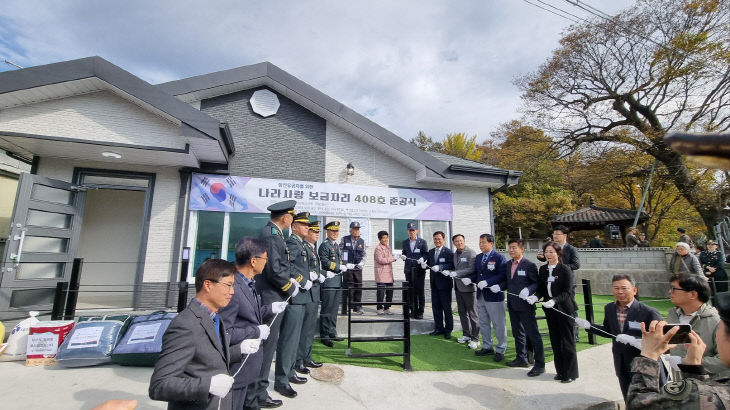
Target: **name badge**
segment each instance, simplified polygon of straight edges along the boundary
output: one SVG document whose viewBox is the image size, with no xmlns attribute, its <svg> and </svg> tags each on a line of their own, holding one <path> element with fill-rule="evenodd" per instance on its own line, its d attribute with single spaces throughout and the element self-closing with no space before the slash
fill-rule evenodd
<svg viewBox="0 0 730 410">
<path fill-rule="evenodd" d="M 495 269 L 495 262 L 493 261 L 489 261 L 487 264 L 487 269 L 491 271 Z"/>
<path fill-rule="evenodd" d="M 302 250 L 301 253 L 302 256 L 306 256 L 306 251 L 304 250 Z"/>
<path fill-rule="evenodd" d="M 555 282 L 555 277 L 548 277 L 548 282 Z"/>
<path fill-rule="evenodd" d="M 460 262 L 467 262 L 467 258 L 466 257 L 462 257 L 461 259 L 460 257 Z"/>
<path fill-rule="evenodd" d="M 352 245 L 349 243 L 345 243 L 345 246 L 349 247 Z"/>
<path fill-rule="evenodd" d="M 348 261 L 348 253 L 349 252 L 345 251 L 343 253 L 343 261 Z"/>
<path fill-rule="evenodd" d="M 522 270 L 518 270 L 517 273 L 518 276 L 526 276 L 526 271 Z"/>
<path fill-rule="evenodd" d="M 629 329 L 633 329 L 640 330 L 641 328 L 641 322 L 635 321 L 628 321 Z"/>
<path fill-rule="evenodd" d="M 420 253 L 420 249 L 418 248 L 417 247 L 414 251 L 414 253 Z"/>
<path fill-rule="evenodd" d="M 439 258 L 439 262 L 441 263 L 445 263 L 445 258 Z"/>
</svg>

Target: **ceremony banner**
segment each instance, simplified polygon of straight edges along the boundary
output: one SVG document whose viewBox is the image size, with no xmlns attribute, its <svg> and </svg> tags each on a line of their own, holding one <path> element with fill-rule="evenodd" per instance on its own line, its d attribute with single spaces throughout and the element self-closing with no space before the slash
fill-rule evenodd
<svg viewBox="0 0 730 410">
<path fill-rule="evenodd" d="M 193 174 L 189 206 L 190 210 L 230 212 L 267 213 L 266 208 L 271 204 L 292 198 L 297 201 L 296 211 L 308 211 L 313 215 L 328 216 L 398 219 L 435 220 L 451 221 L 453 217 L 452 196 L 450 191 L 440 191 L 404 188 L 394 188 L 287 180 L 281 180 L 207 174 Z"/>
</svg>

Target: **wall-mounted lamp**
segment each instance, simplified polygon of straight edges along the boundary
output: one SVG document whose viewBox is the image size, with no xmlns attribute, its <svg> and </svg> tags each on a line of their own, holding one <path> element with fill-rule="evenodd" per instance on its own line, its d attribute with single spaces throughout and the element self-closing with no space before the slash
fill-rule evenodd
<svg viewBox="0 0 730 410">
<path fill-rule="evenodd" d="M 355 167 L 350 163 L 348 163 L 346 167 L 346 175 L 349 176 L 353 176 L 355 171 Z"/>
</svg>

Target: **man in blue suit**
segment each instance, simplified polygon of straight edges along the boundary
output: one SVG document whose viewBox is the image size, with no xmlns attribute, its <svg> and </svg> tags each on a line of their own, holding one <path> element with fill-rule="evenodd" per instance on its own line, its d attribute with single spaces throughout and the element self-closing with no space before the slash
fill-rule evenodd
<svg viewBox="0 0 730 410">
<path fill-rule="evenodd" d="M 435 330 L 428 334 L 433 335 L 444 335 L 444 339 L 450 339 L 453 328 L 452 293 L 453 281 L 449 275 L 449 271 L 454 269 L 453 260 L 453 253 L 448 247 L 444 246 L 445 238 L 445 233 L 438 231 L 433 234 L 433 238 L 435 247 L 428 252 L 427 263 L 431 270 L 430 277 L 430 282 L 432 305 L 432 309 L 435 326 Z"/>
<path fill-rule="evenodd" d="M 229 304 L 219 311 L 231 346 L 241 343 L 245 340 L 254 340 L 259 343 L 268 338 L 271 329 L 265 323 L 271 321 L 275 314 L 284 310 L 287 302 L 274 302 L 269 305 L 261 305 L 261 300 L 255 287 L 255 276 L 262 272 L 268 260 L 265 242 L 259 239 L 247 237 L 240 240 L 237 244 L 235 252 L 236 264 L 236 270 L 234 286 L 235 292 Z M 242 364 L 234 364 L 231 368 L 231 374 L 236 374 L 232 392 L 234 409 L 249 408 L 258 408 L 258 402 L 244 403 L 248 385 L 254 381 L 259 374 L 263 358 L 263 351 L 258 351 L 248 355 L 243 369 L 238 372 Z"/>
<path fill-rule="evenodd" d="M 402 242 L 402 251 L 401 258 L 405 263 L 404 271 L 406 280 L 411 287 L 410 309 L 414 319 L 423 319 L 423 314 L 425 306 L 425 278 L 426 260 L 428 251 L 427 242 L 418 236 L 417 222 L 409 222 L 407 226 L 409 238 Z"/>
<path fill-rule="evenodd" d="M 535 366 L 526 374 L 530 377 L 535 377 L 545 372 L 545 361 L 542 341 L 537 324 L 534 304 L 530 304 L 527 300 L 530 295 L 534 294 L 538 287 L 538 270 L 535 264 L 523 257 L 524 249 L 524 241 L 520 239 L 509 239 L 508 244 L 508 251 L 511 258 L 506 264 L 508 299 L 508 306 L 512 331 L 515 342 L 516 358 L 506 364 L 511 367 L 528 367 L 526 341 L 529 340 L 534 350 Z"/>
<path fill-rule="evenodd" d="M 475 271 L 472 281 L 477 284 L 477 309 L 482 338 L 482 349 L 475 351 L 475 355 L 482 356 L 494 354 L 494 361 L 499 362 L 503 360 L 507 345 L 506 316 L 504 301 L 504 290 L 507 286 L 507 274 L 505 270 L 507 259 L 501 254 L 494 250 L 494 237 L 490 234 L 481 234 L 479 240 L 479 245 L 481 253 L 476 256 L 475 263 Z M 492 327 L 497 340 L 496 350 L 493 348 Z"/>
</svg>

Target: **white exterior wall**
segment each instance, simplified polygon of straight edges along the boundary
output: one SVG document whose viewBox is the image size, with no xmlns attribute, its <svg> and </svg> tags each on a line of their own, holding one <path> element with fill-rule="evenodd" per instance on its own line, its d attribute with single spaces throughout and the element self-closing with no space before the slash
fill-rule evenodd
<svg viewBox="0 0 730 410">
<path fill-rule="evenodd" d="M 0 110 L 0 128 L 4 131 L 106 142 L 165 147 L 183 149 L 186 141 L 179 137 L 179 127 L 171 122 L 144 109 L 108 91 L 101 91 L 92 93 Z"/>
<path fill-rule="evenodd" d="M 483 233 L 491 233 L 489 194 L 487 188 L 470 187 L 446 184 L 442 185 L 417 183 L 415 172 L 401 163 L 338 127 L 328 123 L 326 130 L 326 161 L 325 182 L 331 183 L 382 186 L 394 185 L 428 189 L 449 189 L 452 193 L 454 218 L 451 224 L 451 235 L 459 233 L 465 235 L 467 246 L 478 252 L 478 236 Z M 391 231 L 389 220 L 383 219 L 371 219 L 370 245 L 367 250 L 367 258 L 363 273 L 363 280 L 373 280 L 373 249 L 378 244 L 377 232 L 381 230 Z M 394 263 L 395 280 L 404 280 L 403 263 L 399 261 Z M 352 163 L 355 169 L 354 176 L 346 176 L 345 170 L 347 163 Z M 348 226 L 342 226 L 340 237 L 349 234 Z M 328 218 L 328 222 L 337 219 L 343 222 L 345 218 Z M 450 243 L 449 237 L 446 243 Z"/>
<path fill-rule="evenodd" d="M 175 231 L 183 228 L 175 226 L 175 221 L 178 203 L 178 196 L 180 184 L 180 177 L 177 169 L 168 167 L 148 167 L 136 165 L 132 166 L 121 163 L 93 162 L 70 161 L 66 159 L 46 157 L 40 159 L 38 175 L 70 182 L 72 181 L 74 167 L 131 171 L 152 173 L 156 175 L 149 224 L 143 282 L 165 282 L 169 281 Z"/>
</svg>

